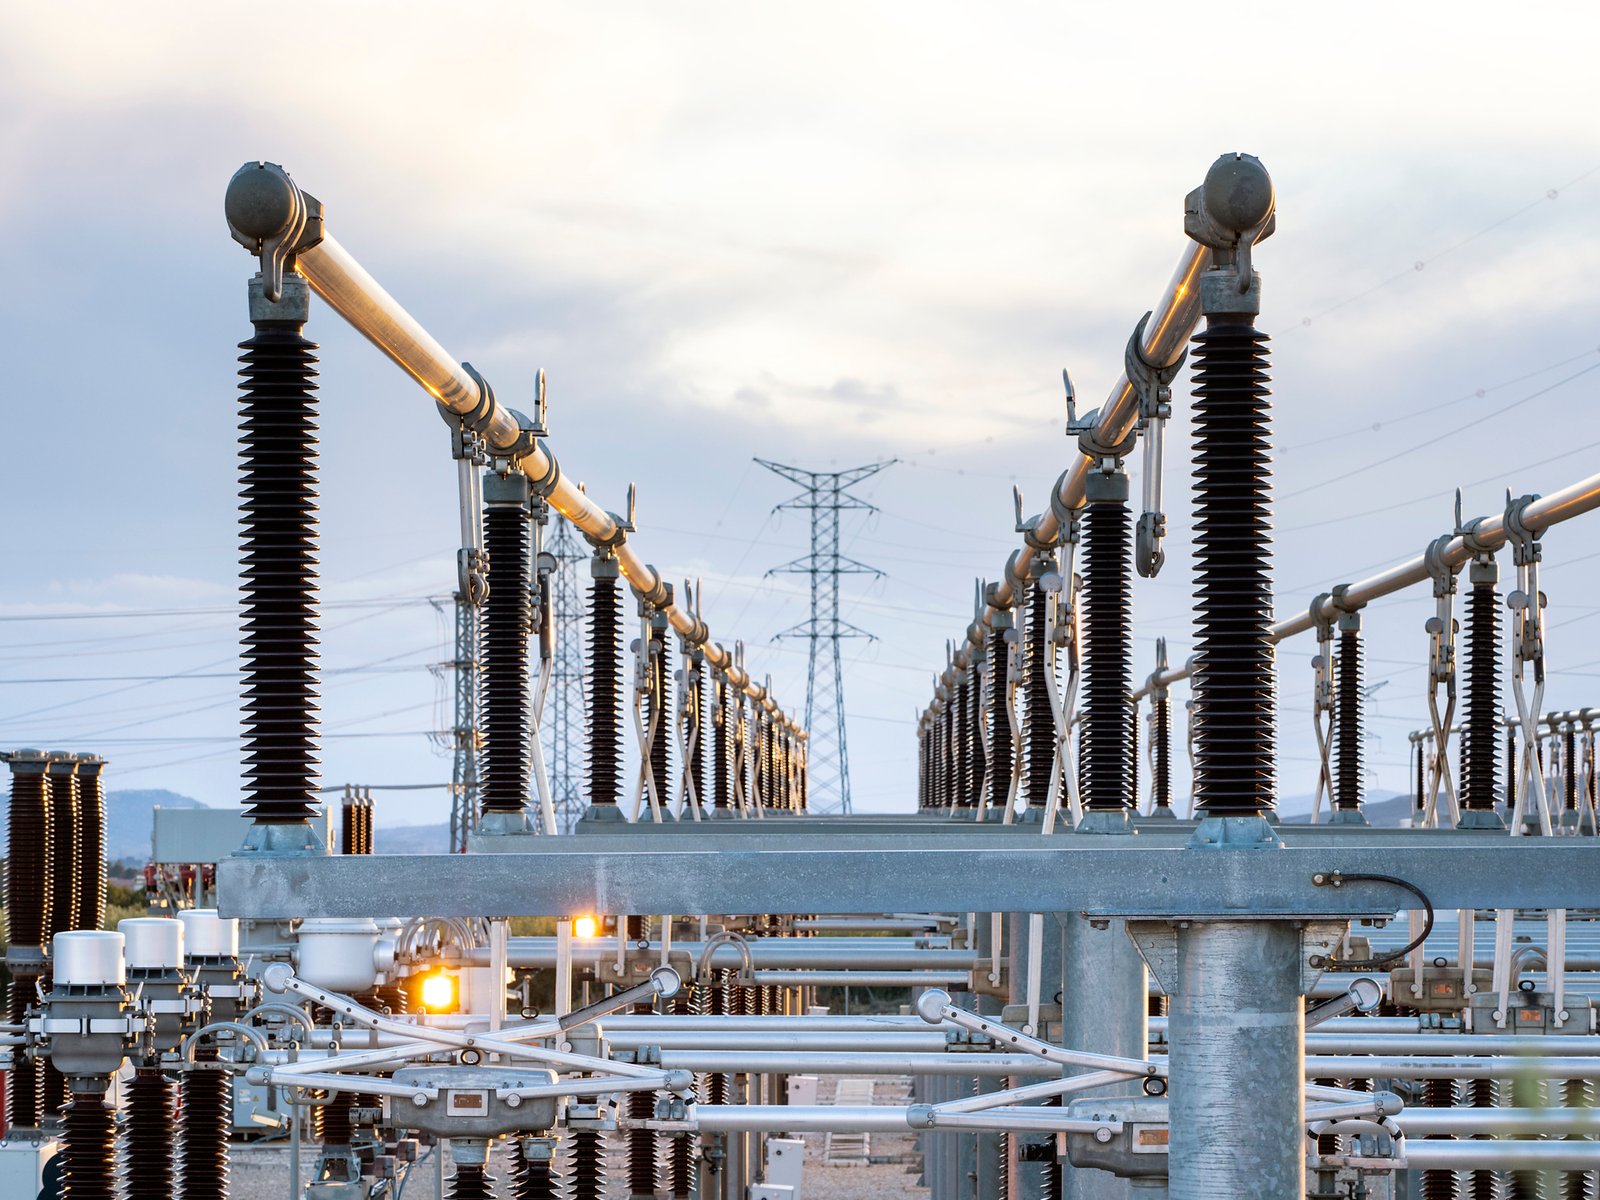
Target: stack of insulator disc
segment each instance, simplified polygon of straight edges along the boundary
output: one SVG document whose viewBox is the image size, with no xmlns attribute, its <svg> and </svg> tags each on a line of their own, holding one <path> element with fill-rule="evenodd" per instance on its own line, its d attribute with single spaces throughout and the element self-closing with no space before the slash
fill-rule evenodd
<svg viewBox="0 0 1600 1200">
<path fill-rule="evenodd" d="M 254 337 L 241 344 L 241 476 L 244 696 L 247 815 L 258 824 L 308 823 L 317 812 L 315 739 L 317 702 L 316 541 L 316 459 L 315 344 L 305 340 L 292 323 L 261 323 Z"/>
<path fill-rule="evenodd" d="M 229 1194 L 229 1144 L 232 1132 L 232 1099 L 231 1076 L 221 1070 L 205 1069 L 204 1064 L 217 1062 L 220 1056 L 215 1046 L 200 1045 L 194 1056 L 201 1069 L 188 1072 L 183 1080 L 183 1108 L 180 1131 L 183 1169 L 180 1200 L 216 1200 Z"/>
<path fill-rule="evenodd" d="M 115 1110 L 107 1106 L 102 1094 L 86 1094 L 73 1097 L 63 1111 L 62 1129 L 64 1165 L 61 1194 L 64 1200 L 119 1200 L 116 1147 L 117 1123 Z"/>
<path fill-rule="evenodd" d="M 1194 431 L 1197 666 L 1194 680 L 1195 806 L 1204 815 L 1263 812 L 1274 808 L 1275 717 L 1275 651 L 1271 636 L 1271 461 L 1266 336 L 1247 323 L 1211 317 L 1209 327 L 1194 338 Z"/>
<path fill-rule="evenodd" d="M 1131 519 L 1126 502 L 1103 500 L 1086 505 L 1083 516 L 1085 573 L 1084 600 L 1085 641 L 1084 674 L 1083 764 L 1088 782 L 1082 805 L 1087 810 L 1115 812 L 1129 808 L 1129 699 L 1131 692 L 1130 638 L 1131 634 Z"/>
<path fill-rule="evenodd" d="M 606 1200 L 608 1185 L 608 1175 L 605 1144 L 601 1133 L 590 1128 L 572 1131 L 570 1138 L 570 1187 L 568 1200 Z"/>
<path fill-rule="evenodd" d="M 1026 704 L 1025 716 L 1027 757 L 1026 794 L 1028 807 L 1042 810 L 1047 805 L 1051 775 L 1055 758 L 1055 715 L 1050 698 L 1048 673 L 1049 661 L 1046 640 L 1046 608 L 1050 595 L 1037 580 L 1029 586 L 1024 646 L 1023 675 Z"/>
<path fill-rule="evenodd" d="M 1335 757 L 1335 806 L 1338 810 L 1351 812 L 1360 811 L 1363 790 L 1362 715 L 1363 687 L 1363 648 L 1359 632 L 1353 629 L 1345 629 L 1340 632 L 1335 701 L 1336 708 L 1334 729 Z"/>
<path fill-rule="evenodd" d="M 589 675 L 590 701 L 588 710 L 589 756 L 588 763 L 590 804 L 616 804 L 619 796 L 620 740 L 620 701 L 619 684 L 620 652 L 617 578 L 601 574 L 593 579 L 589 619 L 590 649 Z"/>
<path fill-rule="evenodd" d="M 530 725 L 528 682 L 528 651 L 532 617 L 531 598 L 526 582 L 529 574 L 530 528 L 523 504 L 488 503 L 483 514 L 484 538 L 488 556 L 488 591 L 483 620 L 481 691 L 484 737 L 482 808 L 485 813 L 518 813 L 523 811 L 528 793 L 527 749 Z"/>
<path fill-rule="evenodd" d="M 142 1066 L 137 1069 L 128 1093 L 125 1133 L 126 1160 L 128 1164 L 126 1200 L 170 1200 L 176 1193 L 177 1084 L 156 1067 Z"/>
<path fill-rule="evenodd" d="M 450 1181 L 447 1196 L 451 1200 L 494 1200 L 494 1179 L 487 1175 L 485 1167 L 481 1164 L 457 1163 L 453 1177 Z"/>
<path fill-rule="evenodd" d="M 106 865 L 105 842 L 106 808 L 102 773 L 104 764 L 96 759 L 80 763 L 76 777 L 79 791 L 80 879 L 76 916 L 72 928 L 80 930 L 101 930 L 105 920 L 106 892 Z"/>
</svg>

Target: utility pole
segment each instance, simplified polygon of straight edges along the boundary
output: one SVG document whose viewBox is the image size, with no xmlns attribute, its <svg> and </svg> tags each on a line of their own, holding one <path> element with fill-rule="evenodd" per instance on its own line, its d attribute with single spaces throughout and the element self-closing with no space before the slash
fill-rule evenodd
<svg viewBox="0 0 1600 1200">
<path fill-rule="evenodd" d="M 837 472 L 814 472 L 757 458 L 755 462 L 804 489 L 803 493 L 777 506 L 775 510 L 794 509 L 810 512 L 811 551 L 808 555 L 770 570 L 766 574 L 806 574 L 810 580 L 810 618 L 776 635 L 774 639 L 805 638 L 810 643 L 804 724 L 810 735 L 808 761 L 810 783 L 809 806 L 814 813 L 852 812 L 840 644 L 845 638 L 874 638 L 870 633 L 841 620 L 839 610 L 839 581 L 842 574 L 882 575 L 881 571 L 840 554 L 840 512 L 847 510 L 877 511 L 875 506 L 849 493 L 849 489 L 893 464 L 893 459 Z"/>
<path fill-rule="evenodd" d="M 586 567 L 589 555 L 566 518 L 556 514 L 554 533 L 546 549 L 557 561 L 549 583 L 555 628 L 555 646 L 549 688 L 538 732 L 544 746 L 546 767 L 559 834 L 570 833 L 585 806 L 581 782 L 587 722 L 587 696 L 584 684 L 583 639 L 585 608 L 579 572 Z"/>
</svg>

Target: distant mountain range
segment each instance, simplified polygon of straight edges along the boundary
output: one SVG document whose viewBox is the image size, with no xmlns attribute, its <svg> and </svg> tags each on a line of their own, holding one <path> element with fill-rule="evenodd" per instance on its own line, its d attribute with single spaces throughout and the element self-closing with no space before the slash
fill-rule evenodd
<svg viewBox="0 0 1600 1200">
<path fill-rule="evenodd" d="M 154 808 L 191 809 L 211 807 L 188 796 L 165 789 L 113 790 L 107 794 L 107 856 L 109 861 L 125 860 L 140 867 L 150 858 L 153 813 Z M 379 853 L 403 853 L 446 852 L 449 840 L 447 823 L 385 826 L 379 821 L 374 830 L 375 851 Z"/>
</svg>

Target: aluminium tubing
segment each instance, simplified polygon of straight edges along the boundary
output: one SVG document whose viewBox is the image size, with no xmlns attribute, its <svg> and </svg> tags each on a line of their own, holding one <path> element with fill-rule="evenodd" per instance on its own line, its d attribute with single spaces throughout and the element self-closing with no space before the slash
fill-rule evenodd
<svg viewBox="0 0 1600 1200">
<path fill-rule="evenodd" d="M 665 1050 L 714 1050 L 876 1052 L 909 1053 L 941 1053 L 949 1046 L 945 1034 L 941 1031 L 884 1033 L 867 1033 L 844 1031 L 834 1033 L 734 1030 L 681 1031 L 657 1029 L 619 1029 L 607 1021 L 603 1028 L 607 1043 L 614 1048 L 628 1050 L 650 1045 Z"/>
<path fill-rule="evenodd" d="M 1208 248 L 1190 240 L 1145 329 L 1140 348 L 1147 361 L 1165 366 L 1175 362 L 1184 349 L 1200 318 L 1199 278 L 1210 266 L 1213 252 Z M 1099 411 L 1095 426 L 1096 439 L 1114 445 L 1126 437 L 1138 419 L 1138 396 L 1125 372 L 1120 374 Z M 990 625 L 993 614 L 1016 604 L 1019 580 L 1025 580 L 1035 551 L 1026 543 L 1011 555 L 992 601 L 975 624 Z M 1063 508 L 1074 509 L 1083 505 L 1085 484 L 1094 462 L 1079 452 L 1053 487 L 1054 496 Z M 1047 505 L 1038 518 L 1033 534 L 1040 541 L 1052 542 L 1061 530 L 1054 504 Z"/>
<path fill-rule="evenodd" d="M 678 1050 L 663 1049 L 660 1056 L 661 1070 L 689 1070 L 697 1072 L 767 1074 L 956 1075 L 995 1077 L 1010 1075 L 1037 1075 L 1052 1072 L 1052 1065 L 1033 1055 L 973 1052 L 929 1054 L 850 1052 L 786 1052 Z"/>
<path fill-rule="evenodd" d="M 1600 1135 L 1600 1113 L 1592 1109 L 1570 1108 L 1417 1108 L 1407 1107 L 1392 1118 L 1409 1138 L 1438 1135 L 1472 1137 L 1485 1135 L 1508 1137 L 1534 1135 L 1575 1137 Z"/>
<path fill-rule="evenodd" d="M 909 1106 L 759 1105 L 697 1105 L 693 1111 L 696 1126 L 702 1132 L 889 1132 L 906 1133 L 910 1128 L 907 1117 Z"/>
<path fill-rule="evenodd" d="M 965 973 L 979 964 L 973 950 L 924 948 L 895 944 L 892 938 L 755 939 L 747 943 L 754 968 L 824 968 L 838 970 L 861 968 L 881 970 L 936 970 L 948 973 Z M 556 938 L 533 936 L 509 939 L 507 964 L 519 968 L 548 968 L 556 966 Z M 572 961 L 582 966 L 616 958 L 617 949 L 615 938 L 604 938 L 572 944 Z M 709 967 L 741 970 L 745 961 L 739 945 L 724 942 L 711 949 Z M 669 950 L 675 954 L 686 954 L 698 961 L 705 942 L 673 941 Z M 647 959 L 660 955 L 660 942 L 652 942 L 649 948 L 637 952 Z M 487 950 L 479 949 L 471 954 L 475 965 L 488 965 Z"/>
<path fill-rule="evenodd" d="M 968 974 L 946 971 L 874 971 L 848 968 L 840 970 L 771 970 L 759 969 L 753 972 L 753 982 L 758 985 L 791 986 L 849 986 L 899 988 L 919 988 L 946 987 L 966 984 Z"/>
<path fill-rule="evenodd" d="M 1420 554 L 1347 586 L 1336 603 L 1331 596 L 1320 604 L 1318 615 L 1323 620 L 1334 619 L 1341 611 L 1354 611 L 1376 600 L 1430 579 L 1425 555 Z M 1554 525 L 1600 508 L 1600 474 L 1593 475 L 1529 503 L 1523 510 L 1521 519 L 1530 532 L 1541 533 Z M 1470 560 L 1474 552 L 1468 536 L 1490 551 L 1500 548 L 1509 540 L 1503 513 L 1477 519 L 1469 534 L 1455 533 L 1440 556 L 1443 563 L 1455 569 Z M 1271 639 L 1276 643 L 1311 629 L 1315 625 L 1309 608 L 1271 627 Z M 1193 664 L 1187 663 L 1152 676 L 1150 681 L 1132 694 L 1135 701 L 1148 695 L 1152 687 L 1166 686 L 1190 676 Z"/>
<path fill-rule="evenodd" d="M 1308 1055 L 1303 1060 L 1307 1077 L 1353 1078 L 1361 1079 L 1402 1078 L 1420 1079 L 1431 1078 L 1517 1078 L 1600 1079 L 1600 1057 L 1500 1055 L 1489 1057 L 1458 1055 L 1425 1056 L 1391 1055 Z"/>
<path fill-rule="evenodd" d="M 1568 1141 L 1494 1141 L 1408 1140 L 1405 1146 L 1407 1167 L 1412 1170 L 1475 1170 L 1540 1169 L 1554 1171 L 1585 1172 L 1600 1169 L 1600 1142 Z"/>
<path fill-rule="evenodd" d="M 484 400 L 478 381 L 389 294 L 329 232 L 316 245 L 296 253 L 295 268 L 314 289 L 341 316 L 452 413 L 462 416 L 472 413 Z M 619 535 L 617 520 L 579 488 L 574 476 L 562 471 L 548 497 L 550 503 L 587 535 L 601 543 Z M 699 618 L 672 603 L 660 608 L 676 630 L 687 638 L 700 639 L 711 666 L 726 672 L 743 692 L 759 702 L 769 698 L 745 671 L 735 668 L 733 653 L 711 640 Z M 656 591 L 662 582 L 659 572 L 645 562 L 628 540 L 614 546 L 620 568 L 636 592 L 643 595 Z M 523 433 L 516 415 L 496 400 L 481 431 L 492 450 L 503 450 L 519 445 Z M 534 480 L 547 476 L 555 463 L 540 439 L 519 457 L 517 467 Z M 800 729 L 785 716 L 784 721 L 798 733 Z"/>
</svg>

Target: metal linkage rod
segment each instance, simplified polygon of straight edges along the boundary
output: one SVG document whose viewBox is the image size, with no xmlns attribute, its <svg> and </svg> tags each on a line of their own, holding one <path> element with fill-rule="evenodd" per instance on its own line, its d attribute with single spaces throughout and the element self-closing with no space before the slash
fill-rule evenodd
<svg viewBox="0 0 1600 1200">
<path fill-rule="evenodd" d="M 276 303 L 282 291 L 285 272 L 300 275 L 332 308 L 436 399 L 448 421 L 463 423 L 483 437 L 492 456 L 507 459 L 530 480 L 532 487 L 594 543 L 611 546 L 631 587 L 660 610 L 682 636 L 703 648 L 708 662 L 727 671 L 732 682 L 758 703 L 771 700 L 744 670 L 735 668 L 731 652 L 713 641 L 700 617 L 671 601 L 663 578 L 627 541 L 629 523 L 596 504 L 561 467 L 536 424 L 498 402 L 491 387 L 470 365 L 456 360 L 361 265 L 325 227 L 321 202 L 301 190 L 280 165 L 255 161 L 242 166 L 229 183 L 224 209 L 233 238 L 261 259 L 265 298 Z"/>
<path fill-rule="evenodd" d="M 1336 621 L 1341 611 L 1360 607 L 1431 579 L 1425 554 L 1418 554 L 1367 578 L 1343 587 L 1337 602 L 1326 592 L 1314 607 L 1271 626 L 1271 639 L 1275 644 L 1312 628 L 1317 619 Z M 1531 501 L 1521 510 L 1520 519 L 1529 532 L 1537 533 L 1600 508 L 1600 474 L 1595 474 Z M 1468 522 L 1464 532 L 1456 532 L 1438 555 L 1441 563 L 1456 568 L 1470 561 L 1477 545 L 1490 553 L 1505 545 L 1509 539 L 1503 514 L 1491 514 Z M 1157 682 L 1166 685 L 1191 677 L 1193 664 L 1186 663 L 1157 676 Z M 1137 700 L 1148 694 L 1149 683 L 1134 694 Z"/>
</svg>

